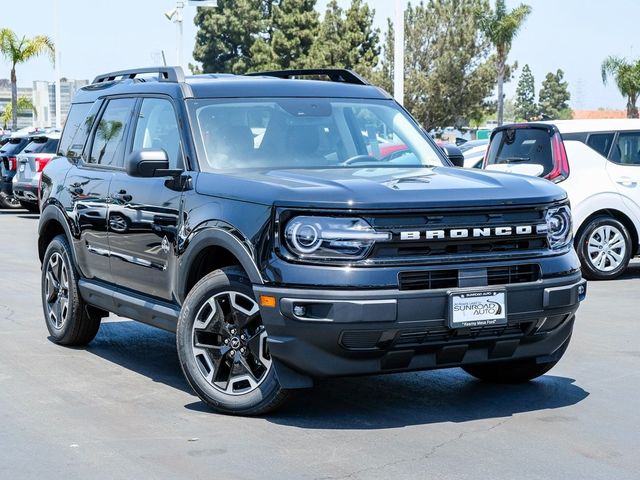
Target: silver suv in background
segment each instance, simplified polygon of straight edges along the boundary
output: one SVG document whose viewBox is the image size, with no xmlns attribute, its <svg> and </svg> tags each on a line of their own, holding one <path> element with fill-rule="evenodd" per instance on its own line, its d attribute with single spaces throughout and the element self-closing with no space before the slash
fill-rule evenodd
<svg viewBox="0 0 640 480">
<path fill-rule="evenodd" d="M 35 213 L 39 212 L 38 197 L 38 187 L 42 170 L 47 164 L 56 154 L 57 149 L 60 136 L 60 132 L 53 132 L 38 136 L 32 137 L 30 142 L 17 157 L 17 172 L 13 179 L 13 194 L 23 207 L 30 211 Z"/>
</svg>

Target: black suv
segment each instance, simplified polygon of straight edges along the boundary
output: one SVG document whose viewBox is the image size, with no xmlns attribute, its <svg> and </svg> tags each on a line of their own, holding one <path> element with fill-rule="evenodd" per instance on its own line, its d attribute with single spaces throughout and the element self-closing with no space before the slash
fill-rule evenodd
<svg viewBox="0 0 640 480">
<path fill-rule="evenodd" d="M 569 344 L 576 311 L 587 290 L 571 240 L 571 215 L 564 191 L 543 179 L 454 168 L 441 149 L 388 94 L 347 70 L 279 71 L 247 76 L 201 75 L 186 78 L 178 67 L 121 71 L 100 76 L 76 94 L 59 144 L 59 157 L 48 163 L 42 176 L 38 253 L 42 262 L 42 300 L 47 326 L 54 341 L 66 345 L 85 345 L 96 335 L 101 319 L 110 312 L 175 332 L 180 362 L 185 376 L 200 398 L 219 412 L 254 415 L 275 408 L 291 389 L 311 387 L 314 378 L 441 368 L 459 366 L 478 378 L 500 382 L 523 382 L 542 375 L 558 362 Z"/>
</svg>

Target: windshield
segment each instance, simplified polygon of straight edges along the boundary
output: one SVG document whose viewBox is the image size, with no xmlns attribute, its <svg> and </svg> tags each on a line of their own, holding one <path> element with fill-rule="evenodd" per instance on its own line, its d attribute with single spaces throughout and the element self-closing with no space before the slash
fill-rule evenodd
<svg viewBox="0 0 640 480">
<path fill-rule="evenodd" d="M 205 171 L 240 168 L 323 168 L 375 166 L 403 167 L 438 166 L 444 165 L 435 148 L 407 115 L 391 101 L 313 98 L 273 98 L 240 100 L 202 99 L 187 101 L 195 134 L 201 169 Z"/>
</svg>

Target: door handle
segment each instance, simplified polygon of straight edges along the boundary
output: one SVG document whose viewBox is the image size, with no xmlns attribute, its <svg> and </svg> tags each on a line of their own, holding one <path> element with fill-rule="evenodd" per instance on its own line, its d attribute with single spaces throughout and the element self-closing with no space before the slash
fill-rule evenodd
<svg viewBox="0 0 640 480">
<path fill-rule="evenodd" d="M 132 196 L 129 194 L 127 194 L 126 190 L 122 189 L 117 193 L 113 194 L 112 197 L 114 199 L 123 201 L 128 202 L 132 200 Z"/>
<path fill-rule="evenodd" d="M 617 183 L 623 186 L 628 187 L 635 187 L 638 183 L 631 178 L 626 176 L 622 176 L 617 179 L 616 182 Z"/>
</svg>

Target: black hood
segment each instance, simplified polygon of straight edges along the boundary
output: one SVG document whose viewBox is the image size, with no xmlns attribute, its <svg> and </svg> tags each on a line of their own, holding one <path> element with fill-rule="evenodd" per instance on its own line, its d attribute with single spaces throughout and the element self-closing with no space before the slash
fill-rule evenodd
<svg viewBox="0 0 640 480">
<path fill-rule="evenodd" d="M 414 168 L 341 168 L 323 169 L 243 170 L 199 174 L 196 183 L 197 193 L 257 203 L 287 207 L 326 208 L 383 209 L 502 205 L 524 205 L 546 203 L 565 199 L 567 194 L 562 189 L 550 182 L 535 177 L 448 167 Z"/>
</svg>

